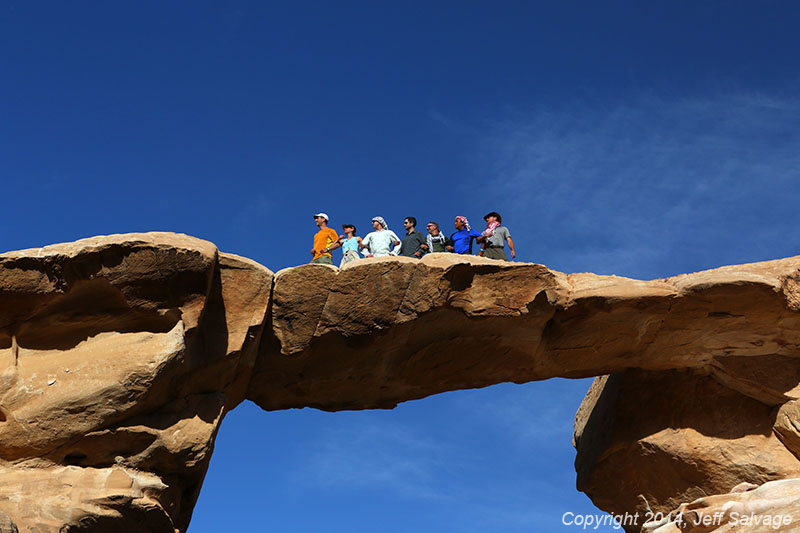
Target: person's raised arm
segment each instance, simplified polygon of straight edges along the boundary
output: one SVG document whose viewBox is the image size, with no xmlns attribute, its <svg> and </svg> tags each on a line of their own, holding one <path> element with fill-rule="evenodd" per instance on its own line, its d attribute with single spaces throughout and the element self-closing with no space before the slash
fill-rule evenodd
<svg viewBox="0 0 800 533">
<path fill-rule="evenodd" d="M 339 238 L 338 234 L 333 230 L 331 229 L 328 235 L 328 239 L 329 243 L 326 247 L 321 250 L 321 253 L 331 253 L 333 250 L 342 246 L 342 243 L 338 240 Z"/>
<path fill-rule="evenodd" d="M 327 247 L 328 248 L 323 249 L 323 253 L 329 253 L 338 248 L 342 246 L 342 242 L 337 240 L 338 241 L 335 241 Z"/>
</svg>

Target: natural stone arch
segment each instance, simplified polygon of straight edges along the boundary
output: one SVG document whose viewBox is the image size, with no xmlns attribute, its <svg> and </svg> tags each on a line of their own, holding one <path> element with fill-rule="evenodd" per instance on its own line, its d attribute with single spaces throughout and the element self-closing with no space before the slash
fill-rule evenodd
<svg viewBox="0 0 800 533">
<path fill-rule="evenodd" d="M 138 527 L 143 523 L 152 530 L 186 530 L 207 467 L 215 435 L 224 414 L 248 397 L 267 410 L 306 406 L 327 410 L 379 408 L 440 392 L 500 383 L 636 372 L 631 383 L 650 382 L 671 391 L 675 384 L 702 383 L 751 406 L 752 423 L 731 439 L 724 425 L 705 424 L 703 416 L 662 420 L 656 429 L 709 427 L 699 440 L 719 447 L 745 436 L 771 455 L 770 461 L 754 458 L 748 468 L 703 477 L 703 492 L 727 492 L 732 477 L 758 471 L 761 481 L 798 474 L 792 402 L 797 396 L 800 320 L 797 294 L 798 258 L 731 267 L 650 282 L 589 274 L 565 275 L 540 266 L 437 253 L 420 260 L 401 258 L 363 260 L 341 270 L 325 265 L 306 265 L 274 273 L 253 261 L 220 252 L 210 243 L 178 234 L 151 233 L 103 237 L 0 255 L 0 476 L 0 511 L 21 528 L 35 526 L 44 531 Z M 639 423 L 634 432 L 617 432 L 613 417 L 625 409 L 596 407 L 641 401 L 642 389 L 608 385 L 616 380 L 598 382 L 576 418 L 579 476 L 588 494 L 607 511 L 634 505 L 629 498 L 610 499 L 601 481 L 614 464 L 608 452 L 628 448 L 628 456 L 653 441 Z M 683 485 L 658 492 L 650 504 L 665 510 L 692 491 Z M 681 462 L 686 450 L 661 439 L 664 458 Z M 672 395 L 693 414 L 690 394 Z M 592 416 L 611 422 L 593 425 Z"/>
</svg>

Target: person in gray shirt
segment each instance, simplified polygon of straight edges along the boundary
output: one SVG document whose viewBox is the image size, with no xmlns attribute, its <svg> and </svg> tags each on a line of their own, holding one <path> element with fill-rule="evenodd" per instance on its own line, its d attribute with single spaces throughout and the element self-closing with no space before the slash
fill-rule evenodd
<svg viewBox="0 0 800 533">
<path fill-rule="evenodd" d="M 427 239 L 423 234 L 415 229 L 417 222 L 416 217 L 408 217 L 404 219 L 404 226 L 407 232 L 402 240 L 399 251 L 399 255 L 410 257 L 420 258 L 428 251 Z"/>
<path fill-rule="evenodd" d="M 504 248 L 506 243 L 508 243 L 510 252 L 512 258 L 516 258 L 515 246 L 509 232 L 508 228 L 498 224 L 502 224 L 502 218 L 500 214 L 496 212 L 491 212 L 484 216 L 487 223 L 487 229 L 483 232 L 482 236 L 477 238 L 477 241 L 482 244 L 481 251 L 481 255 L 488 258 L 508 261 Z"/>
</svg>

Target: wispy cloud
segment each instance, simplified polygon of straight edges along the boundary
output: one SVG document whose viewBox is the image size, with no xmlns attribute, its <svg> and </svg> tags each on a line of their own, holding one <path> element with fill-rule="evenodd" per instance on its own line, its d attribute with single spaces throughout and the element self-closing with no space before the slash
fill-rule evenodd
<svg viewBox="0 0 800 533">
<path fill-rule="evenodd" d="M 572 432 L 573 419 L 578 406 L 590 384 L 591 379 L 573 380 L 556 379 L 543 383 L 531 383 L 523 385 L 503 384 L 492 387 L 481 394 L 467 394 L 458 396 L 459 408 L 469 413 L 474 422 L 493 428 L 493 432 L 507 442 L 520 450 L 536 449 L 544 452 L 550 449 L 562 449 L 570 443 Z"/>
<path fill-rule="evenodd" d="M 323 489 L 388 491 L 403 499 L 427 505 L 433 502 L 455 512 L 478 531 L 499 528 L 507 530 L 539 523 L 554 524 L 565 486 L 572 486 L 574 475 L 570 466 L 572 454 L 570 442 L 574 412 L 588 385 L 588 380 L 554 380 L 549 382 L 518 385 L 507 384 L 474 391 L 461 391 L 399 407 L 400 413 L 351 413 L 333 425 L 324 428 L 313 446 L 306 447 L 308 455 L 293 477 L 294 484 Z M 550 457 L 554 469 L 542 470 L 536 466 L 542 457 Z M 417 419 L 423 412 L 428 417 L 422 426 Z"/>
<path fill-rule="evenodd" d="M 478 134 L 480 130 L 475 126 L 466 122 L 458 120 L 445 114 L 441 111 L 432 107 L 427 114 L 434 122 L 453 133 L 458 134 L 463 134 L 474 135 Z"/>
<path fill-rule="evenodd" d="M 522 241 L 521 249 L 534 252 L 526 259 L 544 261 L 558 268 L 638 275 L 677 273 L 684 264 L 713 265 L 725 260 L 783 254 L 800 246 L 800 237 L 793 236 L 797 218 L 794 200 L 800 192 L 800 99 L 764 95 L 728 94 L 710 98 L 689 98 L 668 100 L 652 97 L 614 106 L 578 105 L 569 109 L 516 112 L 514 116 L 493 122 L 482 140 L 481 165 L 491 177 L 481 190 L 506 209 L 509 218 L 517 221 L 515 236 Z M 675 260 L 676 255 L 686 259 L 683 263 Z"/>
<path fill-rule="evenodd" d="M 366 424 L 351 424 L 330 428 L 324 433 L 321 445 L 313 451 L 296 480 L 316 484 L 323 487 L 376 488 L 392 490 L 400 496 L 416 499 L 445 499 L 450 496 L 440 488 L 446 484 L 447 475 L 469 458 L 464 457 L 465 451 L 450 447 L 447 443 L 421 434 L 415 429 L 396 422 L 387 421 L 377 422 L 373 421 Z"/>
<path fill-rule="evenodd" d="M 402 505 L 419 506 L 421 515 L 446 519 L 453 531 L 503 531 L 562 530 L 560 518 L 564 511 L 597 512 L 585 497 L 574 491 L 573 452 L 570 443 L 574 413 L 589 384 L 589 380 L 550 380 L 546 382 L 522 385 L 504 384 L 479 390 L 454 392 L 403 404 L 393 411 L 337 413 L 334 418 L 311 416 L 323 424 L 311 439 L 299 445 L 297 451 L 302 460 L 292 471 L 290 480 L 295 489 L 303 492 L 316 491 L 358 495 L 373 492 L 392 495 Z"/>
</svg>

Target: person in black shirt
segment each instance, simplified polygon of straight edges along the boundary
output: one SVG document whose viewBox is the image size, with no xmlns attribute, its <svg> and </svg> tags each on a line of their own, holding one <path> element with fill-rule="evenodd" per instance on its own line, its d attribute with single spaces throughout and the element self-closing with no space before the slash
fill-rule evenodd
<svg viewBox="0 0 800 533">
<path fill-rule="evenodd" d="M 403 238 L 400 246 L 399 255 L 410 257 L 421 258 L 427 251 L 428 247 L 426 237 L 420 232 L 415 229 L 417 222 L 416 217 L 408 217 L 404 219 L 404 226 L 407 232 Z"/>
</svg>

